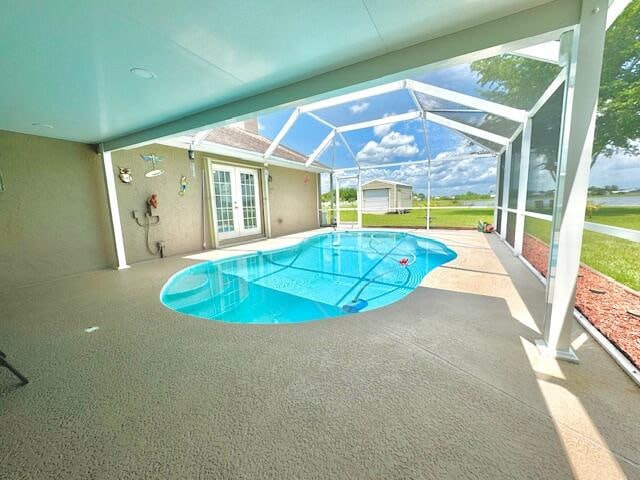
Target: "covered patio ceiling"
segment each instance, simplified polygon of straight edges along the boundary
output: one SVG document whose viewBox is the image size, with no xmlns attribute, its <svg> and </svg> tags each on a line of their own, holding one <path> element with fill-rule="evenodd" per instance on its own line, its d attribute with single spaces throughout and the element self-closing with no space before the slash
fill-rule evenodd
<svg viewBox="0 0 640 480">
<path fill-rule="evenodd" d="M 471 55 L 488 56 L 552 40 L 579 21 L 579 0 L 520 0 L 429 2 L 411 1 L 398 8 L 394 3 L 374 1 L 325 3 L 309 2 L 302 9 L 299 2 L 224 4 L 194 0 L 174 6 L 164 3 L 138 5 L 117 0 L 76 6 L 45 3 L 33 8 L 32 2 L 12 2 L 11 13 L 0 20 L 0 68 L 7 73 L 0 78 L 0 129 L 90 143 L 104 143 L 109 150 L 233 121 L 289 103 L 316 100 L 325 95 L 354 90 L 406 76 L 409 70 L 426 65 L 440 66 L 468 61 Z"/>
</svg>

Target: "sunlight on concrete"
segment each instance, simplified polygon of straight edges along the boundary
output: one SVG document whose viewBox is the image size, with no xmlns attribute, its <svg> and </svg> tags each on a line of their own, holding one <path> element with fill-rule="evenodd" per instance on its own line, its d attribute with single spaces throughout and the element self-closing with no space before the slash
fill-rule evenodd
<svg viewBox="0 0 640 480">
<path fill-rule="evenodd" d="M 541 333 L 523 298 L 492 249 L 485 234 L 474 232 L 436 232 L 432 231 L 429 237 L 444 242 L 458 254 L 457 258 L 451 262 L 429 273 L 419 286 L 488 296 L 504 299 L 513 318 L 537 334 Z"/>
<path fill-rule="evenodd" d="M 524 338 L 520 337 L 523 347 L 532 369 L 536 375 L 538 385 L 561 442 L 575 478 L 579 480 L 593 479 L 598 480 L 605 479 L 610 480 L 627 479 L 615 456 L 608 447 L 579 398 L 563 386 L 564 375 L 557 360 L 546 357 L 541 357 L 536 346 Z M 567 425 L 578 423 L 583 431 L 579 432 Z M 582 344 L 587 339 L 581 339 L 583 334 L 574 341 L 574 345 Z"/>
</svg>

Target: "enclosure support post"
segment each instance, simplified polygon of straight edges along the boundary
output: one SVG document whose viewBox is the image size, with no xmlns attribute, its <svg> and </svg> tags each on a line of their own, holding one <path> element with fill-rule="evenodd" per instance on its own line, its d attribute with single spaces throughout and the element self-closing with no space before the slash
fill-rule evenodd
<svg viewBox="0 0 640 480">
<path fill-rule="evenodd" d="M 117 269 L 124 269 L 129 268 L 126 258 L 123 235 L 120 216 L 112 161 L 111 152 L 105 151 L 101 144 L 100 149 L 102 158 L 107 192 L 110 217 L 112 229 L 112 233 L 116 252 L 117 265 Z"/>
<path fill-rule="evenodd" d="M 363 205 L 362 190 L 361 175 L 361 171 L 358 167 L 357 186 L 357 228 L 362 228 L 362 211 Z"/>
<path fill-rule="evenodd" d="M 514 245 L 515 255 L 521 255 L 523 246 L 525 217 L 527 191 L 529 164 L 531 140 L 532 123 L 532 119 L 528 118 L 525 122 L 522 134 L 522 142 L 517 202 L 517 213 L 515 231 L 515 238 Z"/>
<path fill-rule="evenodd" d="M 430 157 L 428 162 L 427 181 L 427 204 L 426 221 L 426 225 L 428 232 L 431 227 L 431 219 L 430 215 L 431 209 L 431 178 L 432 174 L 431 167 L 431 161 Z"/>
<path fill-rule="evenodd" d="M 269 201 L 269 180 L 270 176 L 268 164 L 265 163 L 264 167 L 263 178 L 262 185 L 263 183 L 263 206 L 265 226 L 265 233 L 267 238 L 272 238 L 271 221 Z"/>
<path fill-rule="evenodd" d="M 425 111 L 423 112 L 422 121 L 423 132 L 425 144 L 425 148 L 427 155 L 427 189 L 426 212 L 426 228 L 429 232 L 431 225 L 431 219 L 430 217 L 431 205 L 431 156 L 429 147 L 428 136 L 428 128 Z"/>
<path fill-rule="evenodd" d="M 511 164 L 512 150 L 512 143 L 509 143 L 506 148 L 505 155 L 505 163 L 503 183 L 500 187 L 502 190 L 502 213 L 500 231 L 500 236 L 505 240 L 507 236 L 506 229 L 507 231 L 508 205 Z"/>
<path fill-rule="evenodd" d="M 501 164 L 503 156 L 499 155 L 495 158 L 497 159 L 496 164 L 496 188 L 494 193 L 495 195 L 494 208 L 493 219 L 493 223 L 496 229 L 496 233 L 502 226 L 497 224 L 498 212 L 498 208 L 501 208 L 503 206 L 498 204 L 498 201 L 501 189 L 501 185 L 499 183 Z"/>
<path fill-rule="evenodd" d="M 334 180 L 334 174 L 332 171 L 329 176 L 330 207 L 329 220 L 330 225 L 334 226 L 335 210 L 334 196 L 335 194 L 334 187 L 335 189 Z"/>
<path fill-rule="evenodd" d="M 581 8 L 580 24 L 572 31 L 562 35 L 561 42 L 561 63 L 567 67 L 567 73 L 556 182 L 546 293 L 546 303 L 543 338 L 537 342 L 542 354 L 565 360 L 577 362 L 577 357 L 571 347 L 571 335 L 577 278 L 579 271 L 585 210 L 587 201 L 589 173 L 592 156 L 598 97 L 606 28 L 607 0 L 583 0 Z"/>
<path fill-rule="evenodd" d="M 335 184 L 336 206 L 336 224 L 339 228 L 341 223 L 340 214 L 340 183 L 339 178 L 335 178 Z"/>
</svg>

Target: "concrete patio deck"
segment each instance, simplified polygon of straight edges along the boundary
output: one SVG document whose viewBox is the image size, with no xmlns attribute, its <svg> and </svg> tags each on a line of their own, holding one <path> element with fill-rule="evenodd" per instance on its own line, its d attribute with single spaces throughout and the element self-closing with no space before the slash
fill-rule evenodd
<svg viewBox="0 0 640 480">
<path fill-rule="evenodd" d="M 415 292 L 388 307 L 354 316 L 293 325 L 249 326 L 202 320 L 181 315 L 162 306 L 157 296 L 170 275 L 197 260 L 296 243 L 308 233 L 200 254 L 141 263 L 122 271 L 101 271 L 1 292 L 0 346 L 32 382 L 19 388 L 8 371 L 0 369 L 0 478 L 299 478 L 550 478 L 640 478 L 640 390 L 576 323 L 574 346 L 582 362 L 578 365 L 540 359 L 534 346 L 543 312 L 543 287 L 497 238 L 470 231 L 433 231 L 428 235 L 449 244 L 459 255 L 456 260 L 430 273 Z M 83 329 L 94 326 L 100 329 L 88 334 Z"/>
</svg>

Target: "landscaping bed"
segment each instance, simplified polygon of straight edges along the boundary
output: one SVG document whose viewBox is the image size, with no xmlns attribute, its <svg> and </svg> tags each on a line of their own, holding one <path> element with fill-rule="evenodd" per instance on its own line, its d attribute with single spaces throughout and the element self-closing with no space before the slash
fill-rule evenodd
<svg viewBox="0 0 640 480">
<path fill-rule="evenodd" d="M 640 368 L 640 318 L 634 315 L 628 311 L 640 312 L 640 294 L 585 265 L 581 265 L 577 286 L 576 297 L 576 308 L 637 367 Z M 530 234 L 524 234 L 523 255 L 545 278 L 547 273 L 549 249 L 547 245 Z"/>
</svg>

